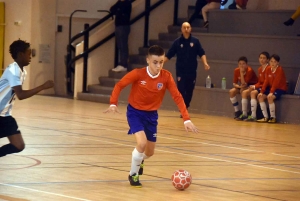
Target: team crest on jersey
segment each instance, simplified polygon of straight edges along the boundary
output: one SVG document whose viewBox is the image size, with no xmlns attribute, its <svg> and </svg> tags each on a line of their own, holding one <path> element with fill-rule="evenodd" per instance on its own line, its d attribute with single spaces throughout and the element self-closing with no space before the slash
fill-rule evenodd
<svg viewBox="0 0 300 201">
<path fill-rule="evenodd" d="M 157 85 L 157 89 L 160 90 L 163 88 L 163 83 L 158 83 Z"/>
<path fill-rule="evenodd" d="M 190 43 L 190 46 L 193 47 L 194 45 L 194 43 Z"/>
<path fill-rule="evenodd" d="M 181 44 L 180 47 L 183 48 L 183 44 Z"/>
</svg>

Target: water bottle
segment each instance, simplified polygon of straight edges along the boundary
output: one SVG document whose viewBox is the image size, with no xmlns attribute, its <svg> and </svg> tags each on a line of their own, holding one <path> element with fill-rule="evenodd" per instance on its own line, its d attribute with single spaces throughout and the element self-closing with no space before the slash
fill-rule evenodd
<svg viewBox="0 0 300 201">
<path fill-rule="evenodd" d="M 224 76 L 222 79 L 221 87 L 222 89 L 226 89 L 226 78 Z"/>
<path fill-rule="evenodd" d="M 211 79 L 209 75 L 208 76 L 206 79 L 206 88 L 211 88 Z"/>
</svg>

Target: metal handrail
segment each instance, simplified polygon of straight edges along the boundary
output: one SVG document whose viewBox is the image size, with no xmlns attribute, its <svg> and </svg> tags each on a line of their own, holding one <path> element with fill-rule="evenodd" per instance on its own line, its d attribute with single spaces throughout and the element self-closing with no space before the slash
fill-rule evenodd
<svg viewBox="0 0 300 201">
<path fill-rule="evenodd" d="M 115 33 L 112 33 L 97 43 L 85 50 L 81 54 L 76 56 L 68 61 L 67 64 L 67 68 L 71 68 L 72 65 L 78 60 L 84 57 L 87 57 L 89 53 L 90 53 L 108 41 L 115 36 Z M 89 27 L 85 30 L 74 36 L 71 41 L 73 42 L 74 41 L 80 37 L 83 36 L 87 34 L 92 30 L 113 16 L 109 11 L 105 11 L 110 13 Z M 142 18 L 155 9 L 167 0 L 161 0 L 149 7 L 149 10 L 145 10 L 130 21 L 130 25 L 134 24 L 134 23 Z M 177 22 L 177 20 L 178 6 L 175 6 L 174 11 L 174 22 Z M 87 77 L 85 77 L 83 79 L 83 91 L 86 91 L 86 83 Z M 148 39 L 148 36 L 144 36 L 144 40 Z M 178 0 L 175 0 L 175 4 L 179 5 L 178 4 Z M 104 10 L 99 10 L 98 12 L 102 11 L 104 12 Z M 88 71 L 84 68 L 84 72 Z M 147 42 L 144 41 L 145 46 Z M 84 76 L 87 76 L 87 73 L 83 73 L 86 75 Z"/>
</svg>

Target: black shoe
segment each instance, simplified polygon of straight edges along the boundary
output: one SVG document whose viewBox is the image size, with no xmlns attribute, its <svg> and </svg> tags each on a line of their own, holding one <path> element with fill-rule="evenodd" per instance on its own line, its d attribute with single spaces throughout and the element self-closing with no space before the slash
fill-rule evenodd
<svg viewBox="0 0 300 201">
<path fill-rule="evenodd" d="M 209 24 L 209 22 L 207 21 L 205 22 L 203 27 L 206 28 L 208 28 Z"/>
<path fill-rule="evenodd" d="M 247 119 L 248 117 L 245 115 L 241 114 L 239 117 L 235 118 L 237 121 L 243 121 Z"/>
<path fill-rule="evenodd" d="M 289 19 L 288 20 L 284 22 L 284 25 L 288 26 L 292 26 L 294 22 L 295 21 L 291 18 Z"/>
<path fill-rule="evenodd" d="M 145 160 L 143 160 L 140 165 L 140 168 L 138 173 L 139 175 L 143 175 L 144 161 Z"/>
<path fill-rule="evenodd" d="M 129 181 L 131 186 L 136 187 L 142 187 L 142 185 L 139 181 L 139 175 L 133 174 L 131 177 L 129 174 L 128 179 Z"/>
<path fill-rule="evenodd" d="M 235 119 L 239 118 L 242 114 L 242 112 L 240 111 L 239 111 L 235 112 L 234 120 Z"/>
</svg>

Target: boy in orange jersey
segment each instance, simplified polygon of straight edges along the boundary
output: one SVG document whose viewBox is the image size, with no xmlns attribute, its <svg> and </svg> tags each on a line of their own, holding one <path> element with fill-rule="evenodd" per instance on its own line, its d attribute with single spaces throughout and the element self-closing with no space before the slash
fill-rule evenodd
<svg viewBox="0 0 300 201">
<path fill-rule="evenodd" d="M 235 119 L 239 117 L 243 113 L 239 110 L 238 105 L 239 105 L 236 96 L 238 93 L 242 94 L 243 91 L 247 89 L 249 85 L 253 85 L 257 83 L 257 77 L 255 73 L 251 67 L 247 65 L 248 61 L 246 57 L 243 56 L 238 59 L 238 67 L 234 71 L 233 88 L 229 90 L 230 99 L 234 108 L 235 112 Z"/>
<path fill-rule="evenodd" d="M 268 52 L 261 52 L 259 56 L 259 62 L 261 66 L 258 69 L 258 82 L 254 85 L 250 85 L 248 89 L 244 90 L 242 93 L 242 110 L 243 114 L 240 115 L 236 120 L 252 121 L 256 121 L 257 120 L 256 116 L 257 104 L 257 96 L 260 92 L 265 79 L 265 74 L 266 70 L 269 66 L 269 64 L 268 64 L 270 56 Z M 247 117 L 247 113 L 248 99 L 249 95 L 251 98 L 251 102 L 250 100 L 252 114 Z"/>
<path fill-rule="evenodd" d="M 115 86 L 110 99 L 110 107 L 104 112 L 119 112 L 117 106 L 119 96 L 122 89 L 128 85 L 132 84 L 131 90 L 129 96 L 129 103 L 127 109 L 127 120 L 130 128 L 128 134 L 134 134 L 137 144 L 132 153 L 132 159 L 131 168 L 128 179 L 131 186 L 137 187 L 141 187 L 142 185 L 139 180 L 139 175 L 143 174 L 143 160 L 151 157 L 154 153 L 157 132 L 158 118 L 157 110 L 161 105 L 166 89 L 168 89 L 183 116 L 185 131 L 191 130 L 193 132 L 198 132 L 198 130 L 191 121 L 183 99 L 174 82 L 172 75 L 169 71 L 162 69 L 164 62 L 165 51 L 160 47 L 155 45 L 149 48 L 147 58 L 147 62 L 149 66 L 139 69 L 135 69 L 124 76 Z"/>
<path fill-rule="evenodd" d="M 258 98 L 262 112 L 264 116 L 264 118 L 257 120 L 257 122 L 266 123 L 264 122 L 272 123 L 276 123 L 275 109 L 275 105 L 274 100 L 279 100 L 282 94 L 285 94 L 287 89 L 286 80 L 285 74 L 282 67 L 280 66 L 279 65 L 280 58 L 278 55 L 274 54 L 270 57 L 270 64 L 271 68 L 266 69 L 266 77 L 260 93 L 258 94 Z M 270 114 L 271 118 L 269 119 L 265 102 L 264 103 L 265 99 L 268 99 L 269 106 L 270 110 Z"/>
</svg>

